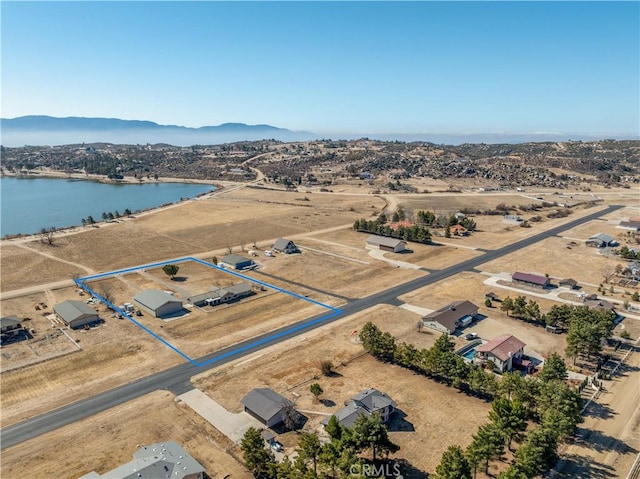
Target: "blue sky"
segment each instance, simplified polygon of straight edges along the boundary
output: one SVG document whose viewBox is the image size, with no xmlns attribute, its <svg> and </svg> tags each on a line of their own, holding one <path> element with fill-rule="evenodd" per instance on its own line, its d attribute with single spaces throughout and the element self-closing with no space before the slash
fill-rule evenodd
<svg viewBox="0 0 640 479">
<path fill-rule="evenodd" d="M 196 127 L 227 122 L 260 123 L 320 133 L 419 133 L 556 132 L 612 136 L 639 132 L 640 6 L 639 2 L 353 2 L 49 2 L 35 3 L 2 1 L 2 118 L 29 115 L 114 117 Z"/>
</svg>

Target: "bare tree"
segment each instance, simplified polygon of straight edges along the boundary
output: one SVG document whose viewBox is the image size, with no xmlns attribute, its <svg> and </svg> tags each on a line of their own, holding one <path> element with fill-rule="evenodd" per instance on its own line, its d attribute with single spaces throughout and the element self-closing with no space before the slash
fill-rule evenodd
<svg viewBox="0 0 640 479">
<path fill-rule="evenodd" d="M 615 270 L 613 266 L 609 264 L 606 264 L 602 269 L 602 274 L 604 281 L 604 283 L 607 283 L 612 279 L 615 274 Z"/>
<path fill-rule="evenodd" d="M 228 254 L 231 254 L 232 252 L 232 246 L 228 245 L 227 245 L 226 249 L 227 249 Z"/>
<path fill-rule="evenodd" d="M 47 244 L 51 246 L 54 244 L 55 238 L 55 230 L 52 226 L 51 228 L 42 228 L 40 231 L 40 239 L 43 244 Z"/>
<path fill-rule="evenodd" d="M 301 419 L 301 416 L 295 408 L 295 406 L 293 402 L 289 400 L 285 400 L 282 404 L 283 421 L 285 426 L 288 430 L 295 430 Z"/>
</svg>

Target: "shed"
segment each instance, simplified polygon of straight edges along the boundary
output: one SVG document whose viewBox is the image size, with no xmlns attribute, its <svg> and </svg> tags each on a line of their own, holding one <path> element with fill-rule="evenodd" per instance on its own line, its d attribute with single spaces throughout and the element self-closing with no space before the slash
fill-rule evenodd
<svg viewBox="0 0 640 479">
<path fill-rule="evenodd" d="M 375 235 L 369 235 L 366 240 L 366 246 L 371 248 L 394 252 L 396 253 L 404 251 L 406 247 L 406 242 L 396 238 L 387 237 Z"/>
<path fill-rule="evenodd" d="M 293 404 L 291 401 L 269 388 L 257 388 L 250 391 L 241 401 L 244 407 L 244 411 L 257 419 L 268 427 L 271 427 L 284 421 L 285 414 L 284 409 Z"/>
<path fill-rule="evenodd" d="M 298 248 L 293 241 L 283 238 L 278 238 L 275 242 L 272 247 L 273 250 L 287 254 L 298 253 L 300 252 Z"/>
<path fill-rule="evenodd" d="M 560 287 L 568 287 L 571 289 L 575 289 L 578 285 L 577 281 L 570 278 L 565 278 L 567 279 L 561 279 L 558 283 Z"/>
<path fill-rule="evenodd" d="M 99 320 L 99 314 L 91 307 L 82 301 L 68 300 L 54 306 L 53 310 L 58 317 L 68 326 L 73 329 L 79 328 Z"/>
<path fill-rule="evenodd" d="M 230 267 L 237 270 L 241 270 L 250 268 L 255 266 L 254 261 L 250 259 L 239 255 L 234 254 L 230 254 L 225 256 L 221 259 L 221 263 Z"/>
<path fill-rule="evenodd" d="M 143 309 L 153 316 L 160 318 L 175 314 L 183 310 L 183 304 L 181 300 L 170 294 L 164 291 L 158 290 L 143 290 L 134 297 L 134 302 L 142 309 Z"/>
<path fill-rule="evenodd" d="M 10 315 L 12 316 L 0 317 L 0 333 L 4 334 L 15 330 L 22 329 L 20 321 L 18 317 L 14 315 Z"/>
<path fill-rule="evenodd" d="M 614 238 L 609 235 L 603 233 L 599 233 L 592 236 L 587 239 L 585 243 L 588 246 L 601 248 L 605 247 L 618 245 Z"/>
<path fill-rule="evenodd" d="M 550 282 L 550 278 L 533 274 L 527 273 L 517 272 L 512 275 L 512 281 L 518 283 L 538 288 L 545 288 L 549 286 Z"/>
</svg>

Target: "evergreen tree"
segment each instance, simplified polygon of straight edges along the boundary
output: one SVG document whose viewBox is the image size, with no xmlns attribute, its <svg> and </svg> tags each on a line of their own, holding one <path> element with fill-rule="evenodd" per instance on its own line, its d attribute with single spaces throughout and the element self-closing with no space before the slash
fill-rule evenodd
<svg viewBox="0 0 640 479">
<path fill-rule="evenodd" d="M 511 443 L 513 439 L 518 439 L 522 437 L 522 433 L 526 428 L 526 409 L 517 401 L 511 401 L 505 398 L 496 398 L 492 404 L 492 408 L 489 413 L 489 418 L 493 423 L 502 433 L 507 443 L 507 447 L 511 450 Z"/>
<path fill-rule="evenodd" d="M 436 479 L 471 479 L 471 467 L 459 445 L 452 445 L 444 452 L 440 463 L 436 468 Z"/>
<path fill-rule="evenodd" d="M 244 435 L 241 441 L 241 448 L 245 465 L 255 476 L 259 478 L 268 476 L 272 466 L 276 461 L 271 451 L 265 448 L 264 440 L 261 435 L 260 431 L 250 426 Z"/>
<path fill-rule="evenodd" d="M 563 381 L 567 379 L 568 375 L 566 366 L 564 361 L 555 351 L 544 363 L 542 370 L 538 376 L 538 378 L 544 382 L 547 382 L 553 380 L 559 380 Z"/>
<path fill-rule="evenodd" d="M 298 448 L 298 454 L 306 461 L 312 461 L 314 474 L 317 474 L 317 461 L 322 449 L 322 446 L 317 435 L 312 433 L 301 432 Z"/>
<path fill-rule="evenodd" d="M 377 413 L 368 417 L 363 414 L 356 419 L 353 430 L 354 438 L 358 451 L 368 450 L 372 450 L 372 460 L 376 461 L 378 452 L 386 454 L 393 453 L 399 451 L 399 446 L 393 443 L 388 437 L 386 426 L 382 422 L 380 417 Z"/>
</svg>

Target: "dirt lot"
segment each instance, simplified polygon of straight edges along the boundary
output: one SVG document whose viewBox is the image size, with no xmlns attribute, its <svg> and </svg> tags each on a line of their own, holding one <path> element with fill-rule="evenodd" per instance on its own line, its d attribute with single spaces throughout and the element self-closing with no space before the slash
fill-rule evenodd
<svg viewBox="0 0 640 479">
<path fill-rule="evenodd" d="M 228 366 L 206 373 L 195 379 L 196 385 L 228 409 L 237 413 L 241 410 L 240 399 L 254 387 L 270 387 L 296 402 L 296 406 L 308 419 L 304 430 L 318 430 L 321 420 L 339 409 L 343 402 L 367 387 L 373 387 L 386 392 L 396 401 L 401 412 L 391 428 L 391 438 L 402 447 L 397 457 L 406 458 L 414 467 L 433 472 L 443 452 L 449 444 L 468 445 L 479 424 L 485 422 L 489 405 L 481 400 L 467 396 L 402 368 L 381 363 L 362 352 L 362 346 L 354 341 L 352 333 L 369 320 L 400 339 L 422 347 L 431 346 L 437 335 L 418 333 L 416 326 L 416 316 L 412 313 L 391 306 L 381 305 L 330 326 L 322 333 L 313 333 L 303 340 L 292 340 L 288 350 L 270 351 L 232 366 Z M 319 362 L 326 358 L 337 364 L 335 377 L 327 378 L 319 375 Z M 286 433 L 278 437 L 290 453 L 298 441 L 296 433 Z M 324 391 L 322 396 L 324 403 L 317 402 L 308 390 L 311 382 L 319 382 Z M 326 341 L 327 334 L 334 339 L 330 342 Z"/>
<path fill-rule="evenodd" d="M 2 451 L 2 462 L 0 473 L 3 479 L 43 478 L 74 479 L 93 470 L 102 474 L 132 460 L 138 447 L 168 440 L 175 440 L 206 469 L 210 477 L 223 477 L 248 479 L 253 476 L 246 472 L 238 458 L 229 454 L 227 450 L 235 451 L 229 441 L 187 406 L 175 402 L 175 396 L 165 391 L 158 391 L 102 413 Z"/>
</svg>

